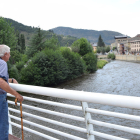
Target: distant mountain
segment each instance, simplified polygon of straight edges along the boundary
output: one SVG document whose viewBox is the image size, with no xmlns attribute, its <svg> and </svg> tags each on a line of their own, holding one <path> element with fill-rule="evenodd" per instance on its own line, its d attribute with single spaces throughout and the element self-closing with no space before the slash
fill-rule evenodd
<svg viewBox="0 0 140 140">
<path fill-rule="evenodd" d="M 15 29 L 16 30 L 18 30 L 20 32 L 26 32 L 31 33 L 35 32 L 38 28 L 30 27 L 32 26 L 27 26 L 14 20 L 7 18 L 5 18 L 7 22 L 11 23 L 12 25 Z"/>
<path fill-rule="evenodd" d="M 58 27 L 56 28 L 50 29 L 54 31 L 54 33 L 61 35 L 67 36 L 68 35 L 73 36 L 78 38 L 82 38 L 83 37 L 90 41 L 92 43 L 97 43 L 98 41 L 99 35 L 101 35 L 103 40 L 107 46 L 108 45 L 109 45 L 115 41 L 114 38 L 114 36 L 120 36 L 124 35 L 118 32 L 112 31 L 103 30 L 103 31 L 90 30 L 82 29 L 75 29 L 68 27 Z"/>
<path fill-rule="evenodd" d="M 32 38 L 38 29 L 39 28 L 28 26 L 27 26 L 14 20 L 7 18 L 4 19 L 8 22 L 12 24 L 10 25 L 13 26 L 15 30 L 16 31 L 20 31 L 18 32 L 24 34 L 25 38 L 25 42 L 26 46 L 28 46 L 31 38 Z M 71 46 L 72 43 L 78 39 L 78 38 L 68 35 L 69 36 L 59 35 L 56 34 L 52 31 L 54 30 L 47 30 L 49 31 L 43 30 L 41 31 L 44 33 L 45 37 L 45 39 L 49 39 L 53 36 L 55 36 L 58 40 L 60 46 Z"/>
<path fill-rule="evenodd" d="M 52 29 L 51 29 L 47 31 L 43 30 L 42 30 L 46 36 L 46 39 L 50 39 L 51 37 L 55 35 L 58 39 L 60 46 L 69 46 L 76 40 L 83 37 L 90 41 L 92 43 L 97 43 L 100 33 L 102 37 L 102 38 L 106 45 L 109 45 L 115 41 L 114 38 L 114 36 L 119 36 L 124 35 L 118 32 L 104 30 L 102 31 L 91 30 L 81 29 L 76 29 L 68 27 L 57 27 Z M 21 33 L 25 35 L 26 45 L 28 45 L 30 40 L 32 37 L 36 32 L 38 28 L 24 25 L 24 24 L 18 22 L 8 18 L 4 18 L 9 22 L 10 22 L 15 29 L 15 31 L 17 30 Z"/>
</svg>

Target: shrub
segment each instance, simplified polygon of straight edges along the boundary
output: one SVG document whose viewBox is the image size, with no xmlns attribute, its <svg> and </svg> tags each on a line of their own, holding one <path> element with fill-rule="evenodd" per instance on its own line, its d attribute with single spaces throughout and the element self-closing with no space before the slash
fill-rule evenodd
<svg viewBox="0 0 140 140">
<path fill-rule="evenodd" d="M 60 47 L 58 43 L 58 39 L 54 36 L 50 39 L 45 41 L 45 48 L 50 49 L 56 50 Z"/>
<path fill-rule="evenodd" d="M 80 39 L 79 39 L 72 44 L 72 48 L 76 49 L 74 48 L 76 48 L 77 52 L 79 52 L 79 54 L 83 56 L 84 55 L 88 53 L 93 51 L 93 49 L 91 45 L 87 40 L 88 39 L 82 38 Z M 79 48 L 80 46 L 80 50 L 78 50 Z"/>
<path fill-rule="evenodd" d="M 21 61 L 21 53 L 19 51 L 15 50 L 10 52 L 11 56 L 9 61 L 11 64 L 15 64 L 17 62 Z"/>
<path fill-rule="evenodd" d="M 101 51 L 101 47 L 97 47 L 97 53 L 100 53 Z"/>
<path fill-rule="evenodd" d="M 113 47 L 113 52 L 116 48 L 117 50 L 117 47 Z"/>
<path fill-rule="evenodd" d="M 109 53 L 108 52 L 110 51 L 110 47 L 108 45 L 105 49 L 105 52 Z"/>
<path fill-rule="evenodd" d="M 16 63 L 16 67 L 19 71 L 24 67 L 25 63 L 22 61 L 20 61 Z"/>
<path fill-rule="evenodd" d="M 20 81 L 20 76 L 18 72 L 18 69 L 14 66 L 12 66 L 9 71 L 9 76 L 10 78 L 14 78 L 18 81 Z"/>
<path fill-rule="evenodd" d="M 68 67 L 66 61 L 63 57 L 60 51 L 46 50 L 38 53 L 33 57 L 31 63 L 30 61 L 26 68 L 23 68 L 21 72 L 22 76 L 22 82 L 35 85 L 44 86 L 49 86 L 58 84 L 62 82 L 67 78 L 68 74 Z"/>
<path fill-rule="evenodd" d="M 97 68 L 99 68 L 99 69 L 103 68 L 104 65 L 108 63 L 106 60 L 98 60 L 97 64 Z"/>
<path fill-rule="evenodd" d="M 110 59 L 114 60 L 116 56 L 115 55 L 114 53 L 109 53 L 107 56 L 108 59 Z"/>
<path fill-rule="evenodd" d="M 66 49 L 62 51 L 62 54 L 64 58 L 65 58 L 68 65 L 69 71 L 67 79 L 73 79 L 81 75 L 85 72 L 86 68 L 85 63 L 81 58 L 81 56 L 77 53 L 75 53 L 69 50 L 70 49 Z"/>
<path fill-rule="evenodd" d="M 25 64 L 28 60 L 28 58 L 26 54 L 22 54 L 21 57 L 21 61 L 25 62 Z"/>
<path fill-rule="evenodd" d="M 71 47 L 73 52 L 75 52 L 79 53 L 80 49 L 80 42 L 79 41 L 75 41 L 72 45 Z"/>
<path fill-rule="evenodd" d="M 83 60 L 85 61 L 87 68 L 87 70 L 88 72 L 92 72 L 96 71 L 97 67 L 97 59 L 95 54 L 93 53 L 88 53 L 83 56 Z"/>
</svg>

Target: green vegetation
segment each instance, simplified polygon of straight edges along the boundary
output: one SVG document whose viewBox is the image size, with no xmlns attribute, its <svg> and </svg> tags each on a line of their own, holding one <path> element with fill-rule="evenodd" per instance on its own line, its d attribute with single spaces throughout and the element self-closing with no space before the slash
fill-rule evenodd
<svg viewBox="0 0 140 140">
<path fill-rule="evenodd" d="M 7 22 L 12 24 L 10 25 L 15 28 L 17 39 L 18 37 L 18 46 L 20 43 L 20 41 L 21 37 L 23 41 L 23 36 L 24 34 L 25 42 L 25 46 L 30 46 L 31 40 L 33 37 L 37 32 L 39 28 L 39 27 L 37 28 L 29 26 L 26 26 L 11 19 L 5 18 L 5 22 L 6 20 Z M 47 30 L 49 31 L 41 30 L 42 34 L 44 34 L 45 41 L 46 40 L 48 40 L 55 36 L 55 39 L 56 37 L 60 46 L 71 46 L 74 41 L 78 40 L 78 38 L 73 36 L 67 35 L 65 35 L 65 36 L 61 34 L 62 35 L 57 35 L 52 31 L 54 30 Z"/>
<path fill-rule="evenodd" d="M 58 84 L 64 81 L 68 75 L 68 67 L 66 61 L 62 55 L 60 51 L 46 50 L 41 52 L 40 52 L 36 54 L 28 64 L 26 68 L 25 66 L 21 71 L 21 76 L 22 74 L 21 80 L 23 83 L 35 85 L 42 86 L 49 86 Z"/>
<path fill-rule="evenodd" d="M 85 63 L 81 58 L 81 56 L 77 53 L 72 52 L 71 50 L 67 48 L 68 49 L 64 49 L 62 52 L 63 57 L 65 58 L 68 66 L 68 70 L 69 69 L 67 78 L 68 80 L 73 79 L 83 74 L 84 74 L 84 73 L 86 69 Z"/>
<path fill-rule="evenodd" d="M 93 51 L 93 49 L 91 45 L 87 40 L 88 39 L 82 38 L 80 39 L 79 39 L 72 44 L 72 49 L 74 52 L 78 52 L 79 54 L 83 56 L 84 55 L 88 53 Z"/>
<path fill-rule="evenodd" d="M 2 18 L 0 18 L 0 33 L 1 37 L 0 40 L 0 44 L 5 44 L 10 46 L 11 48 L 11 57 L 9 63 L 8 61 L 9 72 L 9 76 L 15 78 L 21 83 L 42 86 L 51 86 L 59 84 L 65 81 L 73 79 L 87 73 L 93 72 L 97 70 L 97 58 L 93 51 L 92 47 L 87 39 L 83 38 L 77 39 L 73 42 L 72 40 L 71 42 L 71 46 L 67 45 L 61 46 L 60 45 L 61 36 L 58 37 L 58 36 L 54 34 L 51 30 L 46 33 L 39 28 L 37 28 L 32 36 L 29 40 L 29 46 L 26 46 L 25 43 L 27 38 L 17 30 L 15 31 L 13 27 Z"/>
<path fill-rule="evenodd" d="M 109 59 L 115 60 L 115 56 L 116 57 L 114 53 L 109 53 L 107 56 L 108 60 Z"/>
<path fill-rule="evenodd" d="M 34 56 L 34 54 L 38 52 L 43 50 L 45 47 L 44 35 L 43 34 L 40 29 L 40 27 L 37 31 L 37 32 L 32 38 L 30 42 L 30 46 L 28 48 L 26 52 L 28 57 L 29 58 Z"/>
<path fill-rule="evenodd" d="M 105 44 L 108 45 L 110 45 L 113 41 L 114 43 L 114 36 L 120 36 L 124 35 L 118 32 L 104 30 L 104 31 L 91 30 L 81 29 L 75 29 L 68 27 L 58 27 L 53 29 L 54 33 L 59 34 L 57 35 L 62 35 L 66 36 L 68 35 L 73 36 L 79 38 L 85 38 L 92 43 L 98 42 L 99 35 L 101 35 L 103 39 Z"/>
<path fill-rule="evenodd" d="M 101 47 L 105 47 L 105 44 L 100 34 L 99 36 L 97 46 Z"/>
<path fill-rule="evenodd" d="M 122 36 L 122 34 L 118 32 L 104 30 L 104 31 L 89 30 L 79 29 L 75 29 L 67 27 L 58 27 L 47 31 L 43 31 L 46 35 L 46 39 L 50 39 L 54 34 L 58 34 L 55 36 L 57 36 L 60 46 L 71 46 L 71 44 L 79 38 L 85 38 L 92 43 L 94 42 L 98 42 L 98 38 L 100 34 L 104 40 L 104 43 L 108 45 L 114 42 L 114 36 Z M 26 46 L 28 46 L 28 42 L 31 37 L 35 34 L 38 29 L 39 28 L 28 26 L 26 26 L 11 19 L 4 18 L 9 22 L 12 23 L 12 27 L 14 27 L 16 32 L 17 30 L 21 33 L 24 34 L 26 40 L 25 45 Z"/>
<path fill-rule="evenodd" d="M 15 50 L 16 49 L 17 39 L 15 33 L 15 31 L 13 27 L 11 27 L 11 24 L 7 22 L 6 21 L 4 18 L 0 17 L 0 44 L 6 44 L 11 47 L 11 51 Z"/>
<path fill-rule="evenodd" d="M 107 54 L 110 50 L 110 47 L 108 46 L 104 47 L 97 47 L 97 53 L 102 53 L 103 55 L 106 51 Z"/>
<path fill-rule="evenodd" d="M 113 52 L 116 48 L 117 50 L 117 47 L 113 47 Z"/>
<path fill-rule="evenodd" d="M 93 72 L 97 70 L 97 58 L 95 54 L 93 53 L 88 53 L 83 56 L 83 60 L 85 61 L 87 68 L 88 73 L 89 72 Z"/>
<path fill-rule="evenodd" d="M 105 60 L 98 60 L 97 63 L 97 68 L 100 69 L 104 67 L 104 64 L 105 66 L 108 62 Z"/>
<path fill-rule="evenodd" d="M 93 52 L 92 46 L 90 44 L 85 38 L 77 39 L 73 37 L 69 36 L 68 37 L 60 36 L 55 35 L 51 30 L 46 33 L 39 28 L 35 29 L 33 34 L 29 41 L 29 46 L 24 46 L 27 38 L 22 34 L 17 31 L 15 32 L 14 28 L 1 17 L 0 22 L 1 44 L 10 44 L 11 50 L 11 57 L 10 62 L 8 62 L 9 69 L 9 73 L 10 77 L 14 77 L 20 82 L 26 84 L 30 84 L 44 86 L 50 86 L 58 84 L 65 81 L 73 79 L 87 72 L 93 72 L 105 65 L 105 62 L 100 60 L 97 62 L 96 56 Z M 101 51 L 104 52 L 108 49 L 109 52 L 110 48 L 108 47 L 103 47 L 105 48 L 100 47 Z M 4 32 L 6 29 L 9 34 L 8 38 L 2 36 L 7 36 Z M 66 44 L 62 47 L 60 47 L 62 43 Z M 67 48 L 71 43 L 71 49 Z M 71 41 L 67 42 L 70 37 Z M 13 42 L 7 41 L 12 39 Z M 62 40 L 67 40 L 63 42 Z M 97 48 L 97 52 L 99 51 Z M 12 44 L 9 43 L 14 43 Z"/>
</svg>

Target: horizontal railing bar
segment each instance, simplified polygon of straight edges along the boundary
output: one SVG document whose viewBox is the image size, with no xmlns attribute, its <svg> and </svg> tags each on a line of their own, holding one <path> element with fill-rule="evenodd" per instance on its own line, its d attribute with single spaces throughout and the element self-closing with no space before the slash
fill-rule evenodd
<svg viewBox="0 0 140 140">
<path fill-rule="evenodd" d="M 10 86 L 17 91 L 19 91 L 36 94 L 39 95 L 49 96 L 54 97 L 63 98 L 67 99 L 80 101 L 87 102 L 95 103 L 100 104 L 115 106 L 129 108 L 136 109 L 140 109 L 140 97 L 129 96 L 119 95 L 109 94 L 99 93 L 80 91 L 70 90 L 62 89 L 52 88 L 36 86 L 26 85 L 20 84 L 16 84 L 10 83 Z"/>
<path fill-rule="evenodd" d="M 105 127 L 110 128 L 116 129 L 119 130 L 130 133 L 140 135 L 140 130 L 139 129 L 131 128 L 125 126 L 115 125 L 117 124 L 112 124 L 104 122 L 97 121 L 93 120 L 89 119 L 91 120 L 88 120 L 88 124 L 89 123 L 96 125 Z"/>
<path fill-rule="evenodd" d="M 85 122 L 85 118 L 80 117 L 66 114 L 57 112 L 44 109 L 40 108 L 27 105 L 23 104 L 22 105 L 23 107 L 34 110 L 38 110 L 37 111 L 49 114 L 59 116 L 65 118 L 67 118 L 78 121 Z M 14 105 L 15 103 L 12 101 L 7 100 L 9 101 L 7 102 Z M 21 104 L 17 103 L 18 106 L 21 106 L 19 105 Z"/>
<path fill-rule="evenodd" d="M 72 139 L 85 140 L 85 139 L 75 136 L 62 132 L 51 128 L 49 128 L 45 126 L 31 122 L 32 121 L 28 121 L 24 119 L 23 122 L 24 123 L 34 126 L 39 128 L 50 132 L 56 134 L 60 135 L 64 137 L 66 137 Z M 16 120 L 21 121 L 21 119 L 15 116 L 11 115 L 9 115 L 10 117 Z"/>
<path fill-rule="evenodd" d="M 120 113 L 107 111 L 95 109 L 90 108 L 86 108 L 86 112 L 90 112 L 91 113 L 104 115 L 114 117 L 125 119 L 127 119 L 135 121 L 140 121 L 140 117 L 138 116 L 131 115 L 127 114 Z"/>
<path fill-rule="evenodd" d="M 28 113 L 27 113 L 23 111 L 22 110 L 22 114 L 30 117 L 35 118 L 39 120 L 47 122 L 52 124 L 61 126 L 67 128 L 75 130 L 80 132 L 87 133 L 87 130 L 86 129 L 75 126 L 68 124 L 64 123 L 49 119 L 35 115 Z M 9 111 L 15 112 L 19 114 L 20 114 L 20 111 L 9 107 L 9 109 L 8 107 Z"/>
<path fill-rule="evenodd" d="M 71 105 L 60 103 L 50 101 L 39 99 L 29 97 L 25 96 L 23 96 L 24 100 L 32 101 L 35 102 L 45 104 L 56 106 L 65 108 L 77 110 L 82 111 L 82 107 L 78 106 Z M 7 96 L 14 97 L 16 96 L 10 95 L 12 94 L 7 93 Z"/>
<path fill-rule="evenodd" d="M 24 126 L 23 125 L 23 130 L 27 131 L 34 134 L 42 137 L 47 139 L 54 140 L 60 140 L 55 138 L 54 138 L 50 136 L 46 135 L 42 133 L 31 129 Z M 13 125 L 19 128 L 21 128 L 21 125 L 17 124 L 18 123 L 9 122 L 9 124 Z"/>
<path fill-rule="evenodd" d="M 130 139 L 121 138 L 116 136 L 108 135 L 110 134 L 105 134 L 103 133 L 90 130 L 90 134 L 93 135 L 103 138 L 111 140 L 128 140 Z"/>
</svg>

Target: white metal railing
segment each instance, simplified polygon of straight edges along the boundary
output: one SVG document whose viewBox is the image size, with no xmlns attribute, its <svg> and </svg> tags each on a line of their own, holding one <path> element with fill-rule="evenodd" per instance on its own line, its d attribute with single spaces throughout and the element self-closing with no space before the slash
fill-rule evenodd
<svg viewBox="0 0 140 140">
<path fill-rule="evenodd" d="M 78 106 L 61 103 L 38 99 L 24 96 L 24 100 L 27 100 L 31 102 L 35 102 L 47 105 L 55 106 L 63 108 L 75 110 L 82 111 L 85 117 L 81 117 L 59 112 L 49 110 L 24 104 L 24 101 L 22 107 L 25 108 L 41 112 L 45 114 L 49 114 L 77 121 L 80 123 L 84 122 L 86 126 L 83 128 L 69 124 L 60 122 L 58 121 L 43 117 L 44 116 L 39 116 L 29 113 L 23 111 L 23 115 L 26 116 L 45 122 L 51 123 L 51 124 L 70 129 L 79 132 L 87 134 L 87 139 L 90 140 L 94 140 L 96 135 L 97 136 L 103 138 L 115 140 L 126 140 L 126 139 L 111 135 L 102 133 L 100 132 L 96 132 L 93 127 L 93 125 L 96 125 L 109 128 L 134 134 L 140 135 L 140 130 L 135 128 L 131 128 L 129 127 L 112 124 L 95 120 L 92 120 L 90 113 L 99 114 L 107 116 L 121 118 L 140 122 L 140 117 L 138 116 L 126 114 L 107 111 L 97 109 L 89 108 L 88 106 L 88 102 L 114 106 L 119 107 L 129 108 L 136 109 L 140 109 L 140 97 L 117 95 L 116 95 L 97 93 L 93 93 L 80 91 L 61 89 L 43 87 L 26 85 L 18 84 L 10 84 L 11 87 L 17 91 L 36 94 L 39 95 L 48 96 L 67 99 L 72 100 L 80 101 L 82 102 L 82 106 Z M 47 139 L 57 139 L 32 129 L 25 127 L 25 124 L 36 127 L 42 130 L 46 130 L 47 131 L 61 136 L 66 138 L 73 139 L 84 140 L 84 138 L 83 138 L 57 130 L 48 127 L 23 119 L 24 126 L 24 130 Z M 16 109 L 9 107 L 9 111 L 11 112 L 20 113 L 20 111 Z M 20 121 L 20 118 L 17 117 L 9 114 L 9 118 L 16 119 L 14 120 Z M 20 127 L 20 125 L 11 121 L 9 123 L 14 126 Z M 16 104 L 12 101 L 8 100 L 8 104 Z M 7 96 L 14 97 L 13 95 L 9 94 Z M 18 105 L 19 107 L 19 102 Z"/>
</svg>

